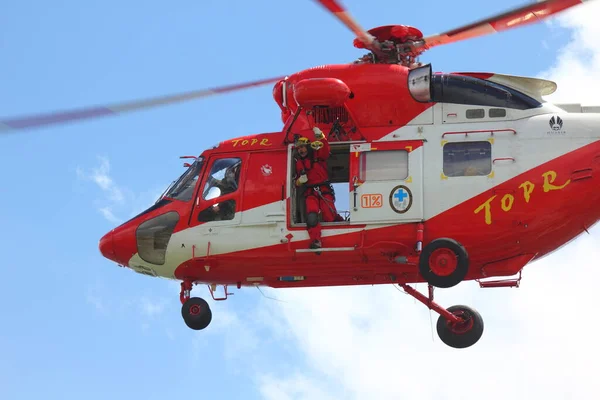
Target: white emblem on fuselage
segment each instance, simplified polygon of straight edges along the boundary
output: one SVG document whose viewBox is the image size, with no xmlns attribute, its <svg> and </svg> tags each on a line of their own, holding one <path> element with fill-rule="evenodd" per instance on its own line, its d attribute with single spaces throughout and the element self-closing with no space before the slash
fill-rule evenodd
<svg viewBox="0 0 600 400">
<path fill-rule="evenodd" d="M 268 176 L 272 174 L 272 168 L 270 165 L 266 164 L 261 167 L 261 172 L 264 176 Z"/>
</svg>

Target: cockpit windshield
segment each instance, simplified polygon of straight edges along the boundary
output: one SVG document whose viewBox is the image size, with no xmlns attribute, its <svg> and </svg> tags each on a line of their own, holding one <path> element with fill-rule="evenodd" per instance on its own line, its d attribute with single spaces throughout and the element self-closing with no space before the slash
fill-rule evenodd
<svg viewBox="0 0 600 400">
<path fill-rule="evenodd" d="M 198 157 L 194 162 L 173 185 L 169 187 L 163 197 L 167 197 L 183 201 L 188 201 L 192 199 L 197 180 L 198 180 L 200 171 L 204 163 L 204 157 Z"/>
</svg>

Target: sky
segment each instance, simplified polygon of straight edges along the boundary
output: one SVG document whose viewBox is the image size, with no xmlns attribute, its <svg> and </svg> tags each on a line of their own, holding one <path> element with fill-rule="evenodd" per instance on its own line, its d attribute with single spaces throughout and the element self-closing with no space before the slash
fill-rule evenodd
<svg viewBox="0 0 600 400">
<path fill-rule="evenodd" d="M 154 202 L 168 184 L 183 172 L 180 155 L 194 155 L 224 139 L 282 128 L 279 111 L 269 86 L 148 111 L 0 136 L 0 222 L 1 277 L 0 282 L 0 398 L 5 399 L 156 399 L 192 397 L 243 399 L 473 399 L 588 398 L 600 388 L 596 374 L 600 350 L 596 312 L 600 228 L 596 228 L 553 254 L 525 268 L 520 289 L 480 289 L 474 281 L 436 292 L 436 298 L 442 305 L 467 304 L 479 310 L 485 321 L 485 334 L 474 347 L 458 351 L 441 344 L 434 329 L 437 315 L 391 286 L 275 290 L 233 289 L 235 295 L 223 302 L 213 302 L 206 287 L 196 287 L 192 293 L 209 300 L 214 315 L 209 329 L 197 333 L 187 328 L 180 317 L 179 283 L 135 274 L 102 258 L 97 248 L 100 236 Z M 350 62 L 364 53 L 352 46 L 353 35 L 313 1 L 154 1 L 4 1 L 0 15 L 0 118 L 122 101 L 283 75 L 316 65 Z M 600 2 L 593 3 L 548 22 L 430 50 L 420 60 L 432 63 L 435 71 L 490 71 L 556 80 L 560 89 L 547 100 L 600 105 L 600 24 Z M 407 24 L 420 28 L 425 35 L 438 33 L 520 5 L 526 1 L 482 2 L 474 0 L 428 1 L 425 13 L 405 2 L 344 0 L 344 4 L 364 28 L 390 24 Z"/>
</svg>

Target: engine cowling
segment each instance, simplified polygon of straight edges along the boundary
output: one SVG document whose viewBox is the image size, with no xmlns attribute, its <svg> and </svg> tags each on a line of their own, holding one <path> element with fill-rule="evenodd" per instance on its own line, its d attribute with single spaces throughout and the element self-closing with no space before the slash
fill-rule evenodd
<svg viewBox="0 0 600 400">
<path fill-rule="evenodd" d="M 311 108 L 315 106 L 321 106 L 338 107 L 343 105 L 345 101 L 351 96 L 351 90 L 342 80 L 335 78 L 308 78 L 299 81 L 294 86 L 294 99 L 299 106 L 305 108 Z"/>
</svg>

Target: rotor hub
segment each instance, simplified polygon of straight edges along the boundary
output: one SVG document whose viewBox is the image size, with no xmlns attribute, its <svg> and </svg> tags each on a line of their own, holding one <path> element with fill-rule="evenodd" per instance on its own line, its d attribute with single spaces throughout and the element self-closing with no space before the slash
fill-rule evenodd
<svg viewBox="0 0 600 400">
<path fill-rule="evenodd" d="M 375 41 L 378 45 L 379 50 L 377 54 L 371 53 L 364 57 L 358 60 L 358 62 L 383 63 L 400 64 L 409 67 L 414 66 L 416 57 L 426 50 L 422 32 L 418 29 L 411 26 L 403 25 L 387 25 L 374 28 L 367 32 L 374 37 Z M 353 40 L 354 47 L 362 49 L 368 49 L 364 42 L 358 37 Z"/>
<path fill-rule="evenodd" d="M 374 28 L 367 32 L 374 37 L 377 41 L 383 44 L 387 42 L 396 45 L 405 43 L 418 41 L 424 38 L 421 31 L 415 27 L 404 25 L 387 25 Z M 366 47 L 362 41 L 358 38 L 356 38 L 353 43 L 356 48 L 364 49 Z"/>
</svg>

